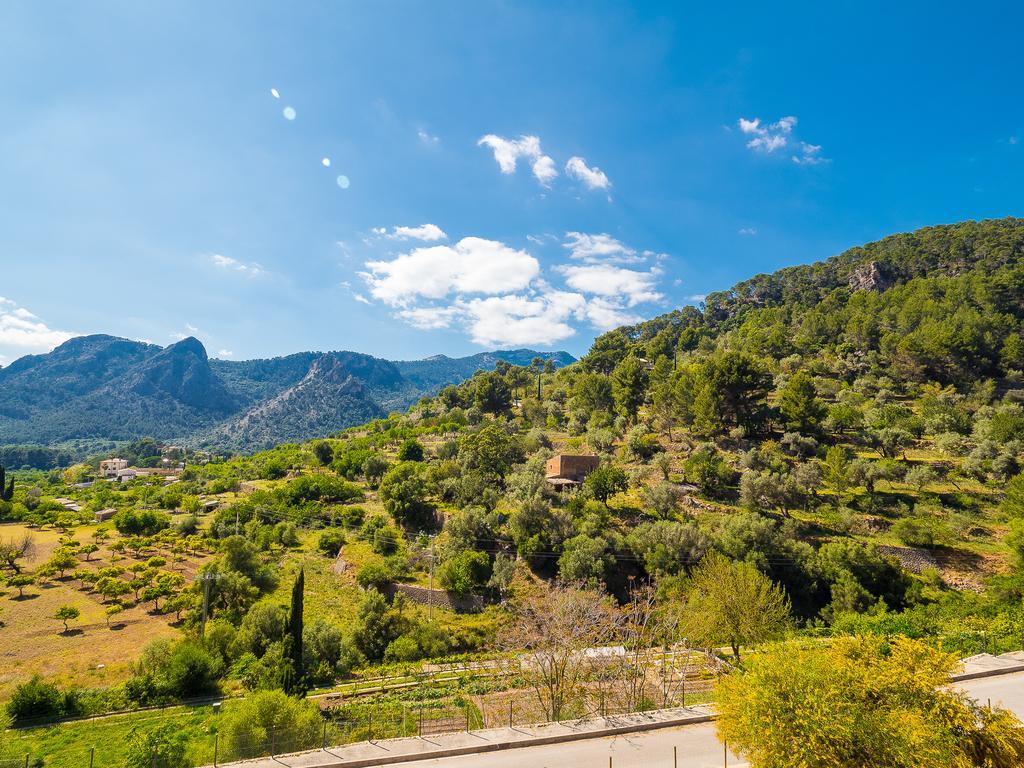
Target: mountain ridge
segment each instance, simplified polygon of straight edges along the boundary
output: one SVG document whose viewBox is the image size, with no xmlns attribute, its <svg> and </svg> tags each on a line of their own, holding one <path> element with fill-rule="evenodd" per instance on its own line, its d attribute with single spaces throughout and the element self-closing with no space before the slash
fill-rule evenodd
<svg viewBox="0 0 1024 768">
<path fill-rule="evenodd" d="M 192 336 L 164 347 L 103 334 L 73 338 L 46 354 L 25 356 L 0 369 L 0 445 L 22 444 L 55 445 L 74 440 L 129 440 L 146 436 L 220 450 L 247 452 L 330 433 L 408 407 L 418 399 L 471 376 L 476 370 L 492 368 L 501 360 L 522 365 L 537 356 L 563 366 L 575 359 L 566 353 L 503 349 L 459 358 L 436 356 L 424 361 L 391 361 L 352 351 L 301 352 L 281 357 L 240 361 L 210 359 L 203 344 Z"/>
</svg>

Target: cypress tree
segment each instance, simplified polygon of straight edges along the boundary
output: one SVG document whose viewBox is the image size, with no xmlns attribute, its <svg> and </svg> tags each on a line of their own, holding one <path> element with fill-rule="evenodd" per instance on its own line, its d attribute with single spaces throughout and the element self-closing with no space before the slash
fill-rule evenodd
<svg viewBox="0 0 1024 768">
<path fill-rule="evenodd" d="M 13 497 L 14 485 L 14 480 L 13 475 L 10 479 L 9 485 L 5 483 L 6 477 L 6 471 L 4 467 L 0 465 L 0 500 L 11 501 Z"/>
<path fill-rule="evenodd" d="M 291 605 L 288 623 L 288 638 L 290 642 L 286 643 L 286 650 L 291 661 L 297 683 L 301 685 L 304 678 L 303 669 L 303 618 L 304 596 L 304 570 L 300 569 L 293 586 L 291 598 Z"/>
</svg>

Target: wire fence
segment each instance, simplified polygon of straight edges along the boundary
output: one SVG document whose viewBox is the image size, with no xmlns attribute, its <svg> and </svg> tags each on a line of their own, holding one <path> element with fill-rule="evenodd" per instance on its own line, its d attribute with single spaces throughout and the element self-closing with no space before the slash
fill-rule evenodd
<svg viewBox="0 0 1024 768">
<path fill-rule="evenodd" d="M 403 682 L 392 688 L 383 677 L 375 690 L 317 699 L 321 713 L 281 727 L 274 712 L 241 724 L 233 717 L 231 727 L 222 727 L 237 702 L 225 702 L 225 713 L 208 706 L 170 713 L 151 712 L 61 724 L 60 728 L 76 728 L 74 735 L 65 732 L 50 750 L 28 749 L 12 759 L 0 760 L 0 768 L 44 767 L 49 768 L 94 768 L 125 765 L 130 752 L 133 765 L 160 768 L 216 765 L 239 760 L 277 756 L 312 750 L 328 750 L 357 742 L 375 742 L 402 737 L 430 737 L 444 734 L 529 725 L 552 720 L 571 721 L 588 717 L 609 716 L 682 705 L 710 691 L 719 670 L 712 654 L 695 651 L 682 653 L 661 652 L 641 658 L 594 659 L 577 685 L 566 688 L 561 705 L 553 712 L 549 702 L 523 678 L 517 661 L 498 671 L 489 663 L 466 669 L 455 679 L 437 687 L 426 674 L 407 688 Z M 24 736 L 26 745 L 43 729 L 26 729 L 10 732 Z M 456 674 L 455 668 L 434 673 Z"/>
</svg>

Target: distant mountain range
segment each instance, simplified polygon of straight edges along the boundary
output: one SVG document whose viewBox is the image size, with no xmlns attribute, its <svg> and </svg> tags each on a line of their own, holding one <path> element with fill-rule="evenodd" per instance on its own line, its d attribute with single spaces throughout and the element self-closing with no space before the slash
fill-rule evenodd
<svg viewBox="0 0 1024 768">
<path fill-rule="evenodd" d="M 84 440 L 129 440 L 145 436 L 223 450 L 247 452 L 327 434 L 406 408 L 421 397 L 468 378 L 478 370 L 490 370 L 500 361 L 526 366 L 536 357 L 552 360 L 559 367 L 575 360 L 566 352 L 544 353 L 526 349 L 486 352 L 458 359 L 440 355 L 417 361 L 390 361 L 352 352 L 304 352 L 276 358 L 242 361 L 210 360 L 202 343 L 191 337 L 166 347 L 104 335 L 75 337 L 47 354 L 25 356 L 0 369 L 0 445 L 20 444 L 51 445 Z"/>
</svg>

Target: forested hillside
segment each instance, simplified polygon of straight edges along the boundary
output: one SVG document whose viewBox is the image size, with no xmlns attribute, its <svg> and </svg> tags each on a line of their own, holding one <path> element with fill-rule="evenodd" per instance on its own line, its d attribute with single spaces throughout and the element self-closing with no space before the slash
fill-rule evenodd
<svg viewBox="0 0 1024 768">
<path fill-rule="evenodd" d="M 826 639 L 814 648 L 854 649 L 834 639 L 853 635 L 908 636 L 959 655 L 1020 648 L 1024 630 L 1024 350 L 1022 346 L 1024 221 L 1010 219 L 930 228 L 857 248 L 821 263 L 754 278 L 706 302 L 602 335 L 583 359 L 563 368 L 540 361 L 500 362 L 397 413 L 309 442 L 185 467 L 176 481 L 145 477 L 122 484 L 95 482 L 96 465 L 17 475 L 0 514 L 33 536 L 53 532 L 53 555 L 33 562 L 8 540 L 10 587 L 40 594 L 37 600 L 6 599 L 0 651 L 18 659 L 18 682 L 46 666 L 57 641 L 17 646 L 11 640 L 40 605 L 52 612 L 64 600 L 100 616 L 99 600 L 151 623 L 169 639 L 147 649 L 124 646 L 145 662 L 121 669 L 89 706 L 110 708 L 178 700 L 205 691 L 298 690 L 398 668 L 406 675 L 425 661 L 464 654 L 493 661 L 524 650 L 579 661 L 593 645 L 626 646 L 631 652 L 599 669 L 577 667 L 573 685 L 546 699 L 528 664 L 480 684 L 479 707 L 517 686 L 538 719 L 566 719 L 614 701 L 624 709 L 666 704 L 661 649 L 698 652 L 740 668 L 767 643 L 783 637 Z M 295 657 L 295 634 L 284 631 L 299 572 L 312 580 L 305 607 L 307 655 Z M 559 453 L 598 457 L 582 483 L 548 482 L 545 462 Z M 209 641 L 198 640 L 204 574 L 210 577 Z M 427 607 L 412 600 L 433 587 L 448 593 Z M 202 679 L 162 671 L 166 669 L 201 667 Z M 116 508 L 112 522 L 95 525 L 92 513 Z M 296 391 L 304 411 L 328 406 Z M 89 681 L 99 658 L 88 657 L 78 672 Z M 404 705 L 382 693 L 378 705 L 401 712 Z M 189 579 L 165 572 L 179 560 Z M 882 641 L 858 647 L 883 656 Z M 362 704 L 346 701 L 338 710 L 351 714 Z"/>
</svg>

